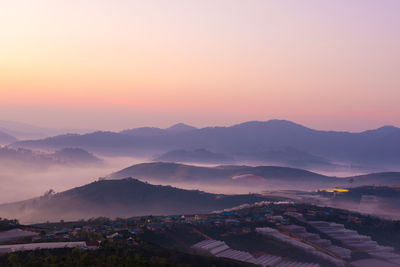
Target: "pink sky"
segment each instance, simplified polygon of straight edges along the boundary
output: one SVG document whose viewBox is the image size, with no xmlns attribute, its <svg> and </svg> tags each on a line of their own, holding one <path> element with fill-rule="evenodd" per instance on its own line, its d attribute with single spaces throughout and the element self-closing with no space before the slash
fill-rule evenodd
<svg viewBox="0 0 400 267">
<path fill-rule="evenodd" d="M 90 0 L 86 1 L 36 0 L 5 0 L 0 5 L 0 120 L 11 120 L 56 127 L 77 127 L 115 130 L 147 125 L 164 127 L 182 121 L 196 126 L 227 125 L 248 120 L 289 119 L 314 128 L 357 131 L 389 124 L 400 126 L 400 33 L 400 2 L 396 0 L 371 1 L 367 0 L 304 1 L 226 0 L 165 0 L 127 1 Z"/>
</svg>

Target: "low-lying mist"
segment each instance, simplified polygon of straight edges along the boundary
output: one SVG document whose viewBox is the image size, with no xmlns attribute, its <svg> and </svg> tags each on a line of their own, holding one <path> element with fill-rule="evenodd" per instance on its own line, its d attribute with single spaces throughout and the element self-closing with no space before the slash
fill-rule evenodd
<svg viewBox="0 0 400 267">
<path fill-rule="evenodd" d="M 139 163 L 144 160 L 138 159 L 122 157 L 115 158 L 104 158 L 104 163 L 93 166 L 51 166 L 47 168 L 31 168 L 19 167 L 16 165 L 0 166 L 0 186 L 1 190 L 0 197 L 0 203 L 19 201 L 42 195 L 46 192 L 51 189 L 58 192 L 70 189 L 74 187 L 84 185 L 108 174 L 130 165 Z"/>
<path fill-rule="evenodd" d="M 51 189 L 57 192 L 66 190 L 92 182 L 100 177 L 104 177 L 111 173 L 115 172 L 132 165 L 149 161 L 144 158 L 118 157 L 102 157 L 102 164 L 90 165 L 66 165 L 68 166 L 58 165 L 51 166 L 44 168 L 34 168 L 28 167 L 22 164 L 6 164 L 0 165 L 0 186 L 1 190 L 0 199 L 0 203 L 19 201 L 42 195 Z M 265 190 L 296 189 L 303 190 L 312 190 L 316 189 L 315 184 L 311 185 L 298 183 L 287 183 L 283 181 L 270 180 L 266 183 L 262 183 L 255 181 L 231 184 L 223 182 L 219 184 L 217 180 L 209 181 L 209 177 L 196 181 L 188 181 L 168 179 L 154 179 L 151 177 L 136 177 L 133 174 L 132 177 L 154 184 L 169 185 L 185 189 L 190 189 L 200 190 L 212 193 L 235 194 L 259 193 Z M 341 169 L 339 170 L 324 171 L 312 170 L 319 173 L 331 176 L 341 177 L 362 174 L 356 169 L 345 171 Z M 214 167 L 218 164 L 206 164 L 192 163 L 193 166 L 206 167 Z M 252 164 L 248 163 L 247 166 L 257 166 L 256 162 Z"/>
</svg>

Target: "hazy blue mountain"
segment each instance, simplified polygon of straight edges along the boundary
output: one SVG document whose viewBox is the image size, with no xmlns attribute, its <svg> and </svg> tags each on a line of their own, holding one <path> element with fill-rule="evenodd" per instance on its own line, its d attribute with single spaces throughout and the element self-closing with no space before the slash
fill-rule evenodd
<svg viewBox="0 0 400 267">
<path fill-rule="evenodd" d="M 207 164 L 220 164 L 233 163 L 234 159 L 221 153 L 216 153 L 203 149 L 198 149 L 194 150 L 175 150 L 169 151 L 156 158 L 155 161 L 174 162 L 202 163 Z"/>
<path fill-rule="evenodd" d="M 18 141 L 15 137 L 7 133 L 0 131 L 0 146 L 1 144 L 5 145 L 16 142 Z"/>
<path fill-rule="evenodd" d="M 159 186 L 146 183 L 130 178 L 131 179 L 111 180 L 103 180 L 56 194 L 51 191 L 41 197 L 19 202 L 0 205 L 0 217 L 7 216 L 30 222 L 40 222 L 44 220 L 57 221 L 61 219 L 68 220 L 73 220 L 103 216 L 112 218 L 119 217 L 126 217 L 142 215 L 154 215 L 183 214 L 206 213 L 247 203 L 253 203 L 267 199 L 261 196 L 252 194 L 240 195 L 226 195 L 205 193 L 201 191 L 185 190 L 176 188 L 169 186 Z"/>
<path fill-rule="evenodd" d="M 205 181 L 216 181 L 220 179 L 225 179 L 229 178 L 229 175 L 235 172 L 223 170 L 223 168 L 203 167 L 174 163 L 160 162 L 155 162 L 153 163 L 147 163 L 137 164 L 124 169 L 110 175 L 110 177 L 118 179 L 126 177 L 135 177 L 139 179 L 144 178 L 150 178 L 161 181 L 198 181 L 196 180 Z"/>
<path fill-rule="evenodd" d="M 278 187 L 282 189 L 317 189 L 323 187 L 328 187 L 346 183 L 346 180 L 322 175 L 304 170 L 285 167 L 267 166 L 250 167 L 250 166 L 229 165 L 213 167 L 204 167 L 173 163 L 159 162 L 147 163 L 134 165 L 112 174 L 108 178 L 117 179 L 132 176 L 145 181 L 157 182 L 167 184 L 183 184 L 190 187 L 190 185 L 206 188 L 209 186 L 223 190 L 224 188 L 239 187 L 258 192 Z"/>
<path fill-rule="evenodd" d="M 133 134 L 105 132 L 98 132 L 82 135 L 67 135 L 33 141 L 18 142 L 17 146 L 47 148 L 60 148 L 68 146 L 79 147 L 97 153 L 102 153 L 116 155 L 133 155 L 138 156 L 165 152 L 178 149 L 189 150 L 201 148 L 230 156 L 263 153 L 267 151 L 277 151 L 290 148 L 294 151 L 301 151 L 331 162 L 337 162 L 350 165 L 357 165 L 383 169 L 398 168 L 400 161 L 400 128 L 387 126 L 374 130 L 357 133 L 314 130 L 288 121 L 273 120 L 265 122 L 248 122 L 228 127 L 210 127 L 185 131 L 172 132 L 167 130 L 151 130 L 160 134 L 137 134 L 138 130 L 131 130 Z"/>
<path fill-rule="evenodd" d="M 240 162 L 246 162 L 264 164 L 281 165 L 294 167 L 298 168 L 321 169 L 335 169 L 341 167 L 337 165 L 322 157 L 314 155 L 310 153 L 293 148 L 288 147 L 286 148 L 277 148 L 264 151 L 241 153 L 235 155 L 235 159 Z"/>
<path fill-rule="evenodd" d="M 51 155 L 56 161 L 60 163 L 71 164 L 83 164 L 99 163 L 101 160 L 92 154 L 82 149 L 78 148 L 65 148 L 55 152 Z"/>
<path fill-rule="evenodd" d="M 66 128 L 62 129 L 46 127 L 42 127 L 29 124 L 25 123 L 17 122 L 12 121 L 0 120 L 0 130 L 13 136 L 19 139 L 38 139 L 68 133 L 78 133 L 82 134 L 84 133 L 93 132 L 93 130 L 87 129 L 82 129 Z"/>
<path fill-rule="evenodd" d="M 172 133 L 179 133 L 186 132 L 190 131 L 197 130 L 197 128 L 183 123 L 178 123 L 166 129 L 167 132 Z"/>
<path fill-rule="evenodd" d="M 161 135 L 165 133 L 165 130 L 163 129 L 152 127 L 139 127 L 141 128 L 136 128 L 132 129 L 124 130 L 120 132 L 122 134 L 129 135 L 146 136 Z"/>
<path fill-rule="evenodd" d="M 300 169 L 284 167 L 270 166 L 259 166 L 255 167 L 247 166 L 231 165 L 212 167 L 204 167 L 173 163 L 159 162 L 147 163 L 137 164 L 124 169 L 110 175 L 109 178 L 116 179 L 132 176 L 144 180 L 149 180 L 167 183 L 169 182 L 174 183 L 184 182 L 185 183 L 234 186 L 235 185 L 241 186 L 245 184 L 248 186 L 254 185 L 261 189 L 260 184 L 266 189 L 270 186 L 278 186 L 284 189 L 308 189 L 313 190 L 325 187 L 334 187 L 336 186 L 345 187 L 365 185 L 400 185 L 400 172 L 382 173 L 377 173 L 341 178 L 328 176 Z"/>
<path fill-rule="evenodd" d="M 120 133 L 129 135 L 146 136 L 160 135 L 167 134 L 174 134 L 186 132 L 196 130 L 197 128 L 182 123 L 178 123 L 166 129 L 164 129 L 153 127 L 143 127 L 130 129 L 121 131 Z"/>
<path fill-rule="evenodd" d="M 145 178 L 147 177 L 157 179 L 161 181 L 180 181 L 216 181 L 221 180 L 223 181 L 235 179 L 237 177 L 247 175 L 259 176 L 269 180 L 270 179 L 283 180 L 299 180 L 306 179 L 310 182 L 315 181 L 327 181 L 336 180 L 336 178 L 326 176 L 305 170 L 286 167 L 268 166 L 259 166 L 255 167 L 235 165 L 225 165 L 214 167 L 206 167 L 164 162 L 153 162 L 151 163 L 147 163 L 137 164 L 124 169 L 110 175 L 113 178 L 121 178 L 129 176 L 133 176 L 139 178 Z"/>
<path fill-rule="evenodd" d="M 3 168 L 12 168 L 16 167 L 21 168 L 33 168 L 38 169 L 45 168 L 56 165 L 61 165 L 76 166 L 89 165 L 101 163 L 101 160 L 92 154 L 82 149 L 78 148 L 65 148 L 57 151 L 53 153 L 48 153 L 35 151 L 28 149 L 18 148 L 16 149 L 8 147 L 2 147 L 0 150 L 0 163 Z"/>
</svg>

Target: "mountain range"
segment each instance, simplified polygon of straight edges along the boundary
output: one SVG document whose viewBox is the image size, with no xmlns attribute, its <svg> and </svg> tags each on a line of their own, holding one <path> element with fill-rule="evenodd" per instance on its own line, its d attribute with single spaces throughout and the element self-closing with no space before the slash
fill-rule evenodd
<svg viewBox="0 0 400 267">
<path fill-rule="evenodd" d="M 55 193 L 51 191 L 42 196 L 28 200 L 0 205 L 0 217 L 6 216 L 19 219 L 25 222 L 41 222 L 45 218 L 50 221 L 86 219 L 96 217 L 105 216 L 110 218 L 135 216 L 144 215 L 158 215 L 206 213 L 247 203 L 252 203 L 268 199 L 262 196 L 253 194 L 239 195 L 234 195 L 212 194 L 194 190 L 184 190 L 169 186 L 153 185 L 131 178 L 116 180 L 101 180 L 79 187 L 59 193 Z"/>
<path fill-rule="evenodd" d="M 343 178 L 331 177 L 304 170 L 285 167 L 267 166 L 252 167 L 248 166 L 231 165 L 212 167 L 202 167 L 173 163 L 158 162 L 137 164 L 116 172 L 89 184 L 58 193 L 51 190 L 42 196 L 23 201 L 0 204 L 0 217 L 10 217 L 19 219 L 25 222 L 40 222 L 45 218 L 52 221 L 85 219 L 102 216 L 111 217 L 125 217 L 145 215 L 154 215 L 206 213 L 236 206 L 242 204 L 268 200 L 266 196 L 251 194 L 246 192 L 259 192 L 277 189 L 313 190 L 322 188 L 343 187 L 355 187 L 365 185 L 400 185 L 400 173 L 377 173 Z M 207 193 L 203 191 L 183 189 L 180 188 L 202 188 L 213 188 L 216 193 Z M 246 190 L 234 190 L 237 188 L 246 188 Z M 232 195 L 232 191 L 242 193 Z M 171 185 L 179 185 L 180 189 Z"/>
<path fill-rule="evenodd" d="M 161 129 L 156 127 L 143 127 L 125 130 L 121 131 L 120 133 L 128 135 L 139 135 L 145 136 L 158 135 L 171 134 L 175 134 L 193 131 L 193 130 L 197 130 L 197 128 L 183 123 L 179 123 L 165 129 Z"/>
<path fill-rule="evenodd" d="M 197 149 L 195 150 L 175 150 L 169 151 L 155 158 L 154 161 L 173 162 L 201 163 L 206 164 L 220 164 L 233 163 L 235 162 L 233 158 L 220 153 L 216 153 L 203 149 Z"/>
<path fill-rule="evenodd" d="M 33 125 L 26 123 L 17 122 L 13 121 L 0 120 L 0 131 L 1 131 L 22 140 L 29 139 L 35 139 L 44 138 L 65 133 L 82 133 L 80 134 L 92 132 L 94 130 L 84 129 L 65 128 L 61 129 L 57 128 L 44 127 Z M 15 140 L 11 142 L 17 142 Z"/>
<path fill-rule="evenodd" d="M 110 155 L 127 156 L 144 156 L 152 158 L 157 154 L 175 150 L 189 150 L 204 149 L 214 153 L 223 154 L 241 162 L 247 162 L 252 161 L 313 169 L 322 169 L 327 167 L 344 166 L 348 168 L 367 168 L 371 170 L 388 170 L 398 168 L 400 161 L 400 129 L 392 126 L 387 126 L 377 129 L 358 133 L 314 130 L 289 121 L 272 120 L 264 122 L 256 121 L 244 123 L 228 127 L 208 127 L 200 129 L 182 124 L 166 129 L 153 128 L 149 127 L 126 130 L 119 132 L 95 132 L 87 134 L 74 134 L 62 135 L 44 139 L 18 142 L 13 146 L 32 148 L 45 148 L 58 149 L 64 147 L 79 147 L 92 152 Z"/>
<path fill-rule="evenodd" d="M 101 163 L 102 161 L 91 153 L 79 148 L 65 148 L 58 150 L 53 153 L 47 153 L 20 148 L 16 149 L 8 147 L 0 147 L 0 164 L 4 170 L 4 168 L 15 168 L 28 170 L 46 168 L 52 166 L 62 165 L 67 166 L 87 166 Z"/>
<path fill-rule="evenodd" d="M 272 166 L 258 166 L 254 167 L 250 166 L 228 165 L 213 167 L 205 167 L 173 163 L 159 162 L 135 164 L 134 165 L 109 175 L 107 178 L 112 179 L 118 179 L 126 177 L 135 177 L 141 180 L 169 184 L 177 184 L 211 186 L 219 187 L 221 191 L 225 187 L 230 189 L 234 186 L 250 188 L 253 191 L 269 190 L 273 188 L 282 189 L 291 189 L 314 190 L 321 188 L 358 186 L 369 185 L 400 185 L 400 172 L 375 173 L 363 175 L 344 177 L 340 178 L 336 177 L 323 175 L 301 169 Z"/>
</svg>

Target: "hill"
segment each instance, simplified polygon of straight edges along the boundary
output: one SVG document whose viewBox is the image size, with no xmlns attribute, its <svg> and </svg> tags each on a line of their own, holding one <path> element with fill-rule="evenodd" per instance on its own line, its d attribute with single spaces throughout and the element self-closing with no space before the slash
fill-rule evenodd
<svg viewBox="0 0 400 267">
<path fill-rule="evenodd" d="M 56 161 L 60 163 L 75 164 L 84 164 L 99 163 L 101 160 L 89 152 L 79 148 L 64 148 L 62 149 L 57 151 L 50 155 L 56 160 Z"/>
<path fill-rule="evenodd" d="M 296 189 L 315 190 L 320 188 L 340 186 L 340 187 L 354 185 L 354 186 L 369 185 L 400 185 L 400 172 L 384 173 L 376 173 L 351 177 L 345 177 L 341 178 L 328 176 L 300 169 L 272 166 L 258 166 L 254 167 L 233 165 L 212 167 L 205 167 L 163 162 L 154 162 L 134 165 L 112 174 L 109 177 L 113 179 L 118 179 L 131 176 L 144 180 L 161 182 L 162 183 L 187 183 L 196 185 L 233 186 L 244 186 L 260 190 L 267 190 L 272 188 L 279 189 Z"/>
<path fill-rule="evenodd" d="M 9 134 L 2 131 L 0 131 L 0 144 L 6 145 L 9 144 L 13 143 L 18 141 L 15 137 Z"/>
<path fill-rule="evenodd" d="M 386 126 L 375 130 L 357 133 L 314 130 L 289 121 L 273 120 L 264 122 L 254 121 L 227 127 L 209 127 L 198 129 L 183 130 L 175 131 L 149 128 L 143 129 L 135 129 L 118 133 L 110 132 L 97 132 L 81 135 L 65 135 L 39 140 L 20 142 L 16 145 L 31 148 L 47 148 L 58 149 L 64 147 L 79 147 L 93 152 L 114 155 L 126 155 L 135 156 L 152 155 L 178 149 L 189 150 L 200 148 L 234 157 L 238 155 L 258 154 L 262 155 L 269 151 L 278 151 L 290 148 L 286 153 L 284 160 L 308 162 L 310 159 L 313 163 L 322 161 L 324 166 L 325 161 L 336 162 L 350 166 L 358 166 L 373 169 L 396 169 L 400 160 L 400 128 Z M 279 153 L 267 153 L 268 159 L 281 162 Z M 308 155 L 309 159 L 305 160 L 304 154 Z M 309 168 L 306 163 L 301 167 Z M 255 156 L 249 156 L 250 160 Z"/>
<path fill-rule="evenodd" d="M 179 133 L 192 131 L 197 130 L 197 128 L 183 123 L 178 123 L 166 129 L 167 132 L 172 133 Z"/>
<path fill-rule="evenodd" d="M 234 159 L 233 158 L 220 153 L 216 153 L 203 149 L 197 149 L 195 150 L 175 150 L 169 151 L 156 158 L 155 157 L 155 161 L 174 162 L 200 163 L 209 164 L 220 164 L 233 163 Z"/>
<path fill-rule="evenodd" d="M 19 202 L 0 205 L 0 217 L 5 216 L 16 218 L 25 221 L 31 221 L 39 222 L 44 220 L 57 221 L 61 219 L 68 220 L 73 220 L 103 216 L 112 217 L 110 218 L 144 215 L 206 213 L 247 203 L 252 203 L 264 200 L 267 198 L 257 195 L 250 194 L 244 195 L 226 195 L 205 193 L 201 191 L 185 190 L 176 188 L 169 186 L 163 186 L 148 184 L 132 178 L 117 180 L 100 180 L 93 183 L 56 194 L 50 192 L 41 197 Z"/>
<path fill-rule="evenodd" d="M 82 149 L 78 148 L 64 148 L 53 153 L 48 153 L 36 151 L 20 148 L 15 149 L 10 147 L 2 147 L 0 150 L 0 163 L 3 168 L 10 168 L 14 167 L 21 168 L 33 168 L 37 169 L 46 168 L 55 165 L 80 166 L 87 165 L 91 165 L 101 163 L 101 160 L 92 154 Z"/>
<path fill-rule="evenodd" d="M 355 183 L 361 183 L 365 185 L 399 185 L 400 177 L 400 173 L 398 172 L 382 172 L 380 173 L 374 173 L 368 174 L 349 177 L 349 178 L 354 180 Z"/>
<path fill-rule="evenodd" d="M 197 187 L 206 188 L 209 186 L 217 188 L 222 191 L 229 189 L 231 190 L 233 185 L 244 189 L 240 192 L 258 191 L 274 188 L 284 189 L 289 188 L 316 189 L 322 187 L 346 183 L 345 179 L 341 179 L 322 175 L 304 170 L 285 167 L 269 166 L 261 166 L 253 167 L 247 166 L 229 165 L 213 167 L 205 167 L 163 162 L 154 162 L 134 165 L 112 174 L 109 177 L 113 179 L 119 179 L 125 177 L 132 176 L 145 181 L 175 184 L 183 184 L 187 186 L 193 185 Z"/>
</svg>

